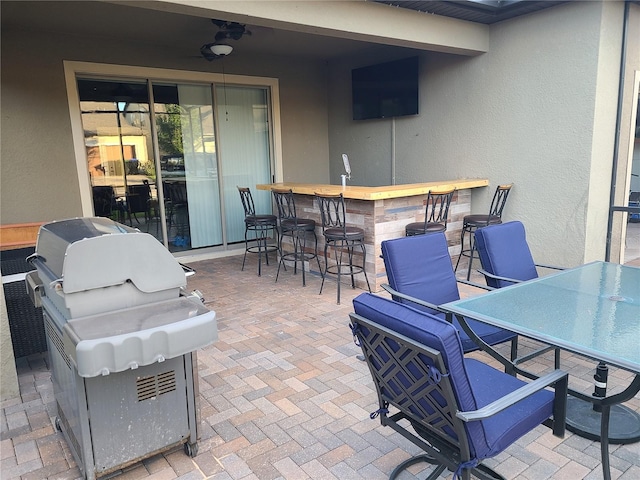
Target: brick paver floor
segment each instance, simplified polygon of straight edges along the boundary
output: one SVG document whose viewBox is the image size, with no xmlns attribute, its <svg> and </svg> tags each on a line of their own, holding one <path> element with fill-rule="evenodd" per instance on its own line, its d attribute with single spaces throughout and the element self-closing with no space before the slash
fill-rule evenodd
<svg viewBox="0 0 640 480">
<path fill-rule="evenodd" d="M 245 270 L 241 272 L 241 255 L 192 263 L 198 274 L 189 279 L 189 288 L 203 292 L 207 306 L 216 311 L 220 340 L 198 352 L 201 427 L 198 456 L 189 458 L 180 447 L 154 456 L 124 470 L 117 479 L 210 479 L 229 480 L 313 479 L 366 480 L 385 479 L 398 463 L 418 452 L 417 448 L 388 428 L 369 418 L 369 413 L 377 409 L 376 398 L 366 365 L 355 357 L 360 351 L 354 344 L 347 324 L 352 299 L 362 291 L 343 288 L 341 305 L 335 305 L 335 283 L 328 282 L 319 296 L 320 277 L 309 275 L 303 289 L 300 275 L 283 271 L 275 284 L 276 262 L 264 267 L 262 277 L 257 277 L 255 259 L 249 258 Z M 54 428 L 55 404 L 46 355 L 38 355 L 17 360 L 21 397 L 3 402 L 1 413 L 1 479 L 73 479 L 81 477 L 65 441 Z M 567 432 L 563 440 L 553 436 L 541 425 L 487 464 L 509 479 L 602 479 L 599 444 Z M 613 479 L 640 479 L 640 444 L 610 446 Z M 591 391 L 595 362 L 563 354 L 563 367 L 572 374 L 572 385 Z M 400 475 L 400 480 L 424 478 L 432 467 L 419 463 Z M 628 372 L 612 369 L 609 388 L 620 389 L 632 378 Z M 552 353 L 527 364 L 529 368 L 540 373 L 552 366 Z M 638 396 L 627 404 L 640 412 Z M 452 478 L 451 471 L 440 478 Z M 476 293 L 465 287 L 464 294 Z"/>
</svg>

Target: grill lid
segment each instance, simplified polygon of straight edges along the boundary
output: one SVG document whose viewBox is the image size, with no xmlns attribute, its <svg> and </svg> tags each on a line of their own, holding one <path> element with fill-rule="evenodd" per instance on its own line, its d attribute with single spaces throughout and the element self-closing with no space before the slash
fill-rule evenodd
<svg viewBox="0 0 640 480">
<path fill-rule="evenodd" d="M 99 288 L 121 285 L 128 281 L 132 282 L 140 291 L 148 293 L 186 286 L 186 277 L 182 268 L 169 251 L 152 236 L 105 218 L 76 218 L 49 223 L 42 226 L 39 232 L 35 253 L 30 260 L 37 268 L 46 271 L 51 278 L 62 282 L 62 291 L 66 294 Z"/>
</svg>

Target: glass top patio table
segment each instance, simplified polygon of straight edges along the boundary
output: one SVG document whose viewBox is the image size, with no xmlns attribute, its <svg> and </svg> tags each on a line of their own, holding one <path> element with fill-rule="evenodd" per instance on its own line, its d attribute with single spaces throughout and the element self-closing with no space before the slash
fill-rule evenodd
<svg viewBox="0 0 640 480">
<path fill-rule="evenodd" d="M 640 374 L 640 268 L 604 262 L 594 262 L 579 267 L 505 288 L 495 290 L 480 296 L 456 301 L 440 306 L 445 310 L 513 331 L 520 334 Z"/>
</svg>

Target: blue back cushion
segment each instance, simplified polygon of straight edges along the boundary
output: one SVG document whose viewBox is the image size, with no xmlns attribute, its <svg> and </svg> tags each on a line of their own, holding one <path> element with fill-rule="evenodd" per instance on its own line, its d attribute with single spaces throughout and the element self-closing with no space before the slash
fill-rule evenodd
<svg viewBox="0 0 640 480">
<path fill-rule="evenodd" d="M 475 233 L 476 247 L 484 270 L 495 275 L 524 281 L 539 277 L 526 238 L 525 230 L 523 225 L 519 220 L 497 225 L 492 225 L 478 229 Z M 501 280 L 497 280 L 487 277 L 486 281 L 489 286 L 497 288 L 513 285 L 513 283 Z"/>
<path fill-rule="evenodd" d="M 450 379 L 459 406 L 462 411 L 475 410 L 477 405 L 466 370 L 461 341 L 455 327 L 448 322 L 437 317 L 391 300 L 368 293 L 363 293 L 353 300 L 355 313 L 373 322 L 411 339 L 421 344 L 441 352 L 446 367 L 450 374 Z M 482 422 L 471 422 L 465 426 L 474 450 L 486 451 L 488 447 L 483 430 Z"/>
<path fill-rule="evenodd" d="M 454 271 L 452 265 L 445 234 L 440 232 L 433 234 L 399 238 L 382 242 L 381 247 L 387 276 L 390 286 L 401 293 L 409 295 L 436 305 L 440 305 L 460 298 Z M 423 309 L 431 313 L 439 313 L 426 308 L 416 306 L 416 308 Z M 404 303 L 410 303 L 403 300 L 399 300 Z"/>
</svg>

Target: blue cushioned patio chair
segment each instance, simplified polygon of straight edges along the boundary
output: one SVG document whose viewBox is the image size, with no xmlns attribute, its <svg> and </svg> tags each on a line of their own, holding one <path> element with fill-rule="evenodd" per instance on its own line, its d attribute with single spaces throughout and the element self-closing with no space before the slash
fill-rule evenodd
<svg viewBox="0 0 640 480">
<path fill-rule="evenodd" d="M 524 281 L 530 280 L 538 277 L 537 267 L 559 270 L 564 268 L 554 266 L 535 263 L 528 245 L 524 225 L 519 221 L 512 221 L 503 224 L 491 225 L 475 231 L 475 242 L 482 266 L 481 272 L 485 277 L 488 286 L 495 288 L 500 288 Z"/>
<path fill-rule="evenodd" d="M 350 316 L 355 342 L 361 347 L 377 390 L 379 409 L 369 416 L 373 419 L 379 415 L 382 426 L 389 426 L 423 450 L 424 454 L 413 457 L 398 465 L 390 475 L 391 480 L 407 467 L 421 461 L 436 465 L 435 470 L 426 478 L 435 480 L 446 468 L 455 472 L 454 478 L 469 479 L 471 474 L 483 480 L 504 479 L 501 475 L 481 463 L 484 459 L 493 457 L 509 447 L 513 442 L 541 424 L 552 427 L 554 436 L 564 437 L 568 378 L 566 372 L 556 370 L 532 382 L 527 383 L 476 360 L 464 357 L 459 332 L 448 322 L 429 314 L 391 300 L 364 292 L 353 300 L 355 313 Z M 556 393 L 545 388 L 553 385 Z"/>
<path fill-rule="evenodd" d="M 449 253 L 445 234 L 441 232 L 433 234 L 399 238 L 381 242 L 382 253 L 389 285 L 382 285 L 392 296 L 398 302 L 411 304 L 415 307 L 444 319 L 447 315 L 437 306 L 460 299 L 457 282 L 476 285 L 456 278 Z M 510 341 L 511 345 L 510 355 L 512 360 L 517 357 L 517 334 L 470 319 L 466 320 L 468 326 L 477 337 L 475 339 L 463 329 L 457 319 L 453 318 L 453 324 L 459 330 L 464 351 L 469 352 L 479 349 L 478 340 L 492 346 Z"/>
<path fill-rule="evenodd" d="M 519 221 L 512 221 L 507 223 L 491 225 L 475 231 L 475 244 L 483 268 L 479 270 L 484 276 L 488 286 L 494 288 L 503 288 L 520 282 L 538 278 L 537 267 L 558 270 L 563 270 L 563 268 L 554 266 L 535 263 L 528 245 L 524 225 Z M 552 349 L 554 347 L 546 347 L 516 359 L 516 363 L 520 363 Z M 560 362 L 560 350 L 555 347 L 555 368 L 559 368 Z"/>
</svg>

